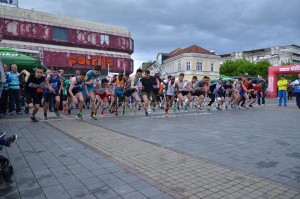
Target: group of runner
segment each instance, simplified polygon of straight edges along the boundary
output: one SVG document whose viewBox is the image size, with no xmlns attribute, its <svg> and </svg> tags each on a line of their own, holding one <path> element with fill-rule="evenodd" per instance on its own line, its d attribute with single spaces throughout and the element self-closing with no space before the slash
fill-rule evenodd
<svg viewBox="0 0 300 199">
<path fill-rule="evenodd" d="M 159 107 L 164 108 L 166 118 L 171 108 L 178 112 L 182 109 L 188 109 L 193 107 L 198 110 L 202 110 L 206 107 L 209 111 L 214 103 L 217 109 L 221 111 L 227 97 L 226 110 L 229 105 L 231 109 L 242 108 L 249 109 L 256 101 L 256 93 L 262 94 L 262 89 L 260 83 L 255 85 L 252 83 L 252 79 L 247 76 L 240 78 L 233 82 L 229 80 L 224 83 L 222 77 L 216 83 L 211 83 L 209 77 L 205 76 L 200 80 L 194 75 L 191 80 L 184 80 L 184 73 L 180 73 L 178 77 L 172 76 L 168 76 L 166 80 L 162 80 L 158 73 L 151 77 L 149 69 L 142 75 L 142 70 L 138 69 L 134 75 L 124 74 L 120 74 L 113 77 L 100 78 L 100 71 L 101 67 L 97 66 L 87 72 L 77 71 L 75 76 L 65 81 L 54 66 L 47 76 L 43 75 L 43 68 L 37 67 L 34 75 L 24 70 L 20 73 L 25 73 L 25 87 L 24 94 L 26 101 L 25 113 L 29 114 L 29 109 L 33 109 L 31 117 L 31 121 L 38 122 L 35 116 L 39 109 L 41 100 L 37 90 L 42 84 L 44 88 L 44 119 L 48 120 L 47 113 L 50 99 L 55 99 L 54 112 L 57 117 L 60 117 L 59 109 L 60 101 L 63 100 L 63 106 L 62 113 L 72 114 L 72 108 L 74 104 L 77 109 L 76 116 L 82 120 L 82 111 L 86 96 L 89 96 L 91 107 L 91 118 L 96 120 L 98 111 L 103 117 L 106 110 L 117 115 L 120 111 L 123 115 L 127 107 L 131 106 L 134 113 L 143 106 L 147 118 L 150 114 L 150 110 Z M 209 103 L 204 104 L 205 99 L 210 99 Z M 149 109 L 150 103 L 152 107 Z"/>
</svg>

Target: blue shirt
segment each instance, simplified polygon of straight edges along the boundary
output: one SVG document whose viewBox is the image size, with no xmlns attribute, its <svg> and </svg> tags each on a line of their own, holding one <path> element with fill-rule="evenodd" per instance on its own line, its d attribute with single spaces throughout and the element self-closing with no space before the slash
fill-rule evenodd
<svg viewBox="0 0 300 199">
<path fill-rule="evenodd" d="M 20 83 L 18 75 L 19 77 L 19 73 L 17 72 L 14 73 L 10 72 L 6 73 L 8 74 L 8 78 L 12 79 L 11 80 L 11 82 L 9 84 L 9 89 L 20 89 L 20 85 L 19 85 Z"/>
<path fill-rule="evenodd" d="M 98 75 L 94 75 L 93 70 L 89 70 L 86 74 L 87 78 L 88 76 L 87 82 L 89 82 L 91 80 L 95 80 L 100 76 L 100 72 Z M 87 84 L 87 88 L 90 89 L 94 88 L 94 84 Z"/>
</svg>

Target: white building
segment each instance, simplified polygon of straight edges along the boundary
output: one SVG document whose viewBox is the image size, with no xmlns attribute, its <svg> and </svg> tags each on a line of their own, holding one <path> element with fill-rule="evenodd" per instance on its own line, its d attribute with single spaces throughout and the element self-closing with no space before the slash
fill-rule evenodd
<svg viewBox="0 0 300 199">
<path fill-rule="evenodd" d="M 222 54 L 220 55 L 222 59 L 221 63 L 220 64 L 227 60 L 236 60 L 245 58 L 245 59 L 255 63 L 260 61 L 265 60 L 270 62 L 272 66 L 278 66 L 283 64 L 284 63 L 300 64 L 300 46 L 298 45 L 292 44 L 290 45 L 278 46 L 265 48 L 249 50 L 240 52 L 234 52 L 226 54 Z"/>
</svg>

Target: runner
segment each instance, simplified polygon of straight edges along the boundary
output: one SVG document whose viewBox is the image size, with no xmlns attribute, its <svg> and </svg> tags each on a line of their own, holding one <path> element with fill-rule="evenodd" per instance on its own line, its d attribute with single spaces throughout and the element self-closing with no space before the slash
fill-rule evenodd
<svg viewBox="0 0 300 199">
<path fill-rule="evenodd" d="M 64 81 L 63 86 L 63 107 L 62 112 L 63 114 L 67 111 L 67 107 L 68 91 L 67 87 L 70 83 L 70 80 L 72 78 L 70 75 L 70 79 L 68 79 Z"/>
<path fill-rule="evenodd" d="M 126 80 L 124 78 L 123 73 L 120 73 L 119 76 L 116 76 L 111 83 L 114 84 L 114 100 L 112 105 L 111 106 L 111 110 L 114 110 L 115 115 L 118 115 L 118 108 L 121 102 L 123 105 L 123 112 L 125 108 L 125 103 L 123 103 L 124 99 L 124 89 L 126 85 Z"/>
<path fill-rule="evenodd" d="M 101 80 L 101 84 L 99 81 L 96 85 L 95 90 L 94 88 L 95 96 L 98 102 L 95 109 L 95 117 L 97 112 L 97 111 L 100 106 L 102 101 L 104 101 L 104 105 L 101 110 L 101 112 L 100 112 L 102 117 L 104 116 L 104 112 L 108 107 L 108 96 L 107 92 L 109 88 L 108 89 L 108 85 L 109 81 L 105 78 Z"/>
<path fill-rule="evenodd" d="M 218 110 L 222 110 L 222 108 L 220 108 L 220 104 L 221 106 L 225 101 L 225 99 L 223 95 L 223 89 L 224 91 L 223 83 L 223 79 L 221 78 L 219 78 L 218 82 L 210 85 L 209 90 L 209 96 L 211 100 L 210 101 L 208 105 L 208 110 L 212 109 L 211 108 L 211 106 L 215 101 L 216 96 L 217 98 L 217 104 L 218 102 L 217 108 Z"/>
<path fill-rule="evenodd" d="M 210 78 L 208 76 L 204 76 L 202 80 L 198 81 L 198 85 L 197 83 L 195 90 L 195 95 L 199 97 L 198 102 L 199 103 L 198 105 L 199 110 L 203 110 L 202 107 L 202 105 L 204 101 L 206 92 L 208 91 L 210 84 Z"/>
<path fill-rule="evenodd" d="M 149 116 L 148 111 L 148 101 L 150 101 L 150 98 L 152 94 L 153 90 L 153 84 L 154 86 L 156 81 L 156 85 L 158 85 L 160 84 L 159 80 L 152 76 L 150 76 L 150 71 L 148 70 L 145 71 L 145 76 L 140 80 L 142 84 L 142 92 L 141 90 L 142 97 L 144 104 L 145 116 L 147 117 Z"/>
<path fill-rule="evenodd" d="M 124 93 L 125 97 L 125 108 L 130 101 L 131 96 L 133 97 L 135 101 L 134 104 L 134 112 L 136 115 L 136 109 L 137 105 L 141 102 L 141 100 L 138 93 L 138 89 L 141 89 L 141 86 L 139 84 L 140 79 L 142 75 L 142 71 L 141 69 L 137 69 L 136 74 L 128 79 L 127 84 L 127 91 Z"/>
<path fill-rule="evenodd" d="M 68 103 L 68 113 L 71 113 L 71 103 L 73 102 L 76 104 L 78 104 L 77 116 L 79 119 L 83 119 L 82 114 L 82 109 L 84 101 L 82 93 L 82 92 L 83 87 L 86 91 L 88 96 L 89 94 L 87 90 L 87 87 L 85 83 L 85 77 L 86 73 L 81 71 L 78 72 L 79 76 L 72 77 L 70 81 L 70 83 L 67 88 L 68 92 L 68 98 L 69 96 Z"/>
<path fill-rule="evenodd" d="M 173 76 L 171 76 L 171 80 L 169 82 L 166 87 L 166 106 L 165 113 L 166 111 L 165 117 L 166 117 L 170 116 L 168 114 L 169 107 L 172 106 L 174 98 L 175 95 L 179 94 L 179 90 L 178 85 L 179 84 L 175 83 L 175 77 Z"/>
<path fill-rule="evenodd" d="M 226 97 L 230 97 L 231 98 L 230 100 L 232 99 L 232 95 L 233 89 L 232 82 L 233 81 L 229 80 L 224 84 L 223 83 L 223 88 L 224 88 L 223 92 L 223 96 L 226 100 Z M 228 104 L 230 103 L 228 103 L 225 108 L 228 109 Z"/>
<path fill-rule="evenodd" d="M 95 120 L 98 118 L 96 118 L 95 109 L 95 99 L 94 88 L 96 84 L 96 80 L 99 76 L 100 75 L 100 71 L 101 67 L 99 66 L 95 66 L 93 70 L 89 70 L 86 74 L 85 79 L 87 87 L 87 91 L 88 91 L 90 97 L 91 109 L 91 118 Z"/>
<path fill-rule="evenodd" d="M 25 80 L 26 83 L 25 84 L 24 94 L 26 102 L 26 104 L 25 113 L 28 114 L 29 113 L 29 109 L 33 109 L 31 117 L 31 120 L 34 122 L 39 122 L 39 120 L 37 120 L 35 116 L 38 111 L 39 111 L 40 105 L 40 98 L 38 92 L 37 94 L 37 89 L 41 83 L 45 81 L 45 77 L 43 75 L 43 68 L 40 66 L 38 66 L 35 71 L 35 74 L 30 74 L 28 71 L 24 70 L 20 73 L 22 74 L 22 73 L 26 75 Z"/>
<path fill-rule="evenodd" d="M 247 89 L 248 89 L 248 93 L 250 101 L 249 106 L 249 107 L 253 107 L 252 103 L 253 105 L 256 101 L 256 90 L 258 89 L 257 86 L 256 87 L 257 89 L 254 89 L 254 84 L 252 82 L 252 78 L 248 78 L 248 83 L 249 85 Z"/>
<path fill-rule="evenodd" d="M 188 96 L 188 101 L 187 101 L 185 109 L 187 109 L 188 108 L 190 103 L 192 102 L 193 98 L 194 95 L 195 97 L 195 90 L 196 92 L 195 88 L 196 88 L 198 83 L 198 79 L 197 76 L 193 76 L 192 79 L 193 80 L 187 81 L 186 86 L 187 87 L 189 92 L 191 96 L 190 99 Z M 200 96 L 200 93 L 199 94 Z"/>
<path fill-rule="evenodd" d="M 248 109 L 248 104 L 247 106 L 249 99 L 249 97 L 247 91 L 248 93 L 248 89 L 247 89 L 249 85 L 248 81 L 248 77 L 249 76 L 245 75 L 244 76 L 242 79 L 242 83 L 240 89 L 240 95 L 241 97 L 238 103 L 238 105 L 241 101 L 242 103 L 242 107 L 246 109 Z"/>
<path fill-rule="evenodd" d="M 57 117 L 60 117 L 58 110 L 60 103 L 60 95 L 62 88 L 63 84 L 62 81 L 62 77 L 57 73 L 57 69 L 56 67 L 52 67 L 51 72 L 50 74 L 46 76 L 45 83 L 45 90 L 44 99 L 45 103 L 44 108 L 44 119 L 46 120 L 48 119 L 47 114 L 47 112 L 49 108 L 49 103 L 52 98 L 55 100 L 54 113 Z"/>
<path fill-rule="evenodd" d="M 159 84 L 157 84 L 157 81 L 154 81 L 152 96 L 152 106 L 151 106 L 153 111 L 155 111 L 155 109 L 157 106 L 157 102 L 161 102 L 160 97 L 160 90 L 161 82 L 162 82 L 164 81 L 160 78 L 159 73 L 156 73 L 155 76 L 156 80 L 158 80 Z"/>
<path fill-rule="evenodd" d="M 240 90 L 242 86 L 242 78 L 238 78 L 233 84 L 232 96 L 229 102 L 227 103 L 230 104 L 232 109 L 236 109 L 241 96 L 240 95 Z"/>
</svg>

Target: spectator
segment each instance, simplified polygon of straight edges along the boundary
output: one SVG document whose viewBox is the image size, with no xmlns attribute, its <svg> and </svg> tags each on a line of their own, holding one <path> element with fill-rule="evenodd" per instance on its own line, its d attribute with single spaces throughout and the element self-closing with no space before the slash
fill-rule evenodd
<svg viewBox="0 0 300 199">
<path fill-rule="evenodd" d="M 257 104 L 259 105 L 263 104 L 261 105 L 265 105 L 265 99 L 267 87 L 266 79 L 265 81 L 261 76 L 259 76 L 259 80 L 258 83 L 261 83 L 262 93 L 258 92 L 257 93 Z"/>
<path fill-rule="evenodd" d="M 13 115 L 13 112 L 15 109 L 17 114 L 23 114 L 21 113 L 20 100 L 20 86 L 19 75 L 20 75 L 17 70 L 17 66 L 16 64 L 12 64 L 11 67 L 11 71 L 7 73 L 9 79 L 10 77 L 11 81 L 9 84 L 9 115 Z"/>
<path fill-rule="evenodd" d="M 295 81 L 291 83 L 294 87 L 294 91 L 296 98 L 296 103 L 299 109 L 300 109 L 300 74 L 298 74 L 298 79 L 295 80 Z"/>
<path fill-rule="evenodd" d="M 288 100 L 292 100 L 293 93 L 294 89 L 293 85 L 291 84 L 291 80 L 288 80 L 288 86 L 287 90 L 288 94 Z"/>
<path fill-rule="evenodd" d="M 286 97 L 287 91 L 288 82 L 284 77 L 284 75 L 281 75 L 281 79 L 277 82 L 278 90 L 278 95 L 279 99 L 278 106 L 281 106 L 282 104 L 282 97 L 284 101 L 284 106 L 287 106 L 287 95 Z"/>
<path fill-rule="evenodd" d="M 11 81 L 8 76 L 7 74 L 6 76 L 6 81 L 7 82 L 3 83 L 3 88 L 0 100 L 0 105 L 1 103 L 0 110 L 0 117 L 2 117 L 6 115 L 8 103 L 9 89 L 9 82 Z M 3 64 L 4 74 L 8 72 L 8 69 L 7 65 Z"/>
</svg>

